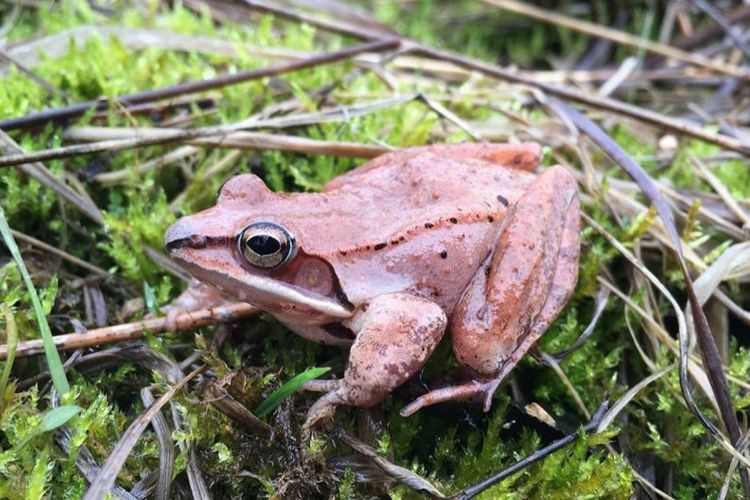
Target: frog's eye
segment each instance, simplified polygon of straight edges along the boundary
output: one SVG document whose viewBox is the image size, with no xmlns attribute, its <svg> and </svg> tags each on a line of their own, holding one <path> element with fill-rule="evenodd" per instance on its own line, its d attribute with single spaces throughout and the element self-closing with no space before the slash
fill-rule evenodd
<svg viewBox="0 0 750 500">
<path fill-rule="evenodd" d="M 248 225 L 240 234 L 238 238 L 238 248 L 248 263 L 255 267 L 269 269 L 277 267 L 288 261 L 295 249 L 295 241 L 291 234 L 283 227 L 277 224 L 269 222 L 259 222 Z"/>
</svg>

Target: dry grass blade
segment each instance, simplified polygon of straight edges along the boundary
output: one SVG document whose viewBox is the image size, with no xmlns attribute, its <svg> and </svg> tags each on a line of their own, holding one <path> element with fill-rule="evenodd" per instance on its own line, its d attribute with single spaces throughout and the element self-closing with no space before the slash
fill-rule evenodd
<svg viewBox="0 0 750 500">
<path fill-rule="evenodd" d="M 240 423 L 247 429 L 252 432 L 268 434 L 273 428 L 261 420 L 246 407 L 240 403 L 225 390 L 214 383 L 210 382 L 203 388 L 202 395 L 203 399 L 211 404 L 220 411 Z"/>
<path fill-rule="evenodd" d="M 6 51 L 0 48 L 0 60 L 13 65 L 21 72 L 50 93 L 55 94 L 63 98 L 67 99 L 67 95 L 62 91 L 29 69 L 9 55 L 8 55 Z"/>
<path fill-rule="evenodd" d="M 745 278 L 750 275 L 750 241 L 736 244 L 725 250 L 717 260 L 694 281 L 694 287 L 699 301 L 702 305 L 709 299 L 721 282 L 732 279 L 740 279 Z"/>
<path fill-rule="evenodd" d="M 746 80 L 750 79 L 750 73 L 736 66 L 709 59 L 697 53 L 688 52 L 666 45 L 635 36 L 621 31 L 573 18 L 545 9 L 535 7 L 527 3 L 518 2 L 514 0 L 482 0 L 484 3 L 541 21 L 550 23 L 591 35 L 609 40 L 638 49 L 644 49 L 652 53 L 684 62 Z"/>
<path fill-rule="evenodd" d="M 690 159 L 693 166 L 697 169 L 699 173 L 724 202 L 727 207 L 737 218 L 741 222 L 745 233 L 741 233 L 739 239 L 746 239 L 750 234 L 750 216 L 746 210 L 738 202 L 732 195 L 726 185 L 718 179 L 700 159 L 694 157 Z"/>
<path fill-rule="evenodd" d="M 20 167 L 21 171 L 33 178 L 56 193 L 63 199 L 69 202 L 77 208 L 90 219 L 98 224 L 102 225 L 102 214 L 96 205 L 89 199 L 76 192 L 63 182 L 52 174 L 45 166 L 40 163 L 34 162 L 29 162 Z M 1 158 L 8 156 L 21 155 L 25 154 L 18 144 L 8 135 L 4 131 L 0 130 L 0 150 L 5 156 L 0 157 Z"/>
<path fill-rule="evenodd" d="M 745 56 L 746 59 L 750 60 L 750 47 L 733 28 L 727 19 L 714 6 L 703 0 L 691 0 L 691 2 L 710 16 L 719 27 L 723 30 L 734 45 L 740 49 Z"/>
<path fill-rule="evenodd" d="M 82 444 L 75 449 L 75 461 L 76 467 L 79 471 L 89 482 L 93 482 L 100 471 L 100 467 L 89 449 L 85 444 Z M 64 453 L 71 454 L 73 448 L 74 430 L 68 425 L 62 425 L 56 433 L 56 441 Z M 115 485 L 110 489 L 109 494 L 115 498 L 126 500 L 137 500 L 141 497 L 132 494 L 119 486 Z M 53 388 L 50 398 L 52 407 L 56 408 L 60 406 L 59 395 Z"/>
<path fill-rule="evenodd" d="M 89 330 L 85 333 L 75 333 L 53 336 L 57 351 L 71 350 L 109 343 L 121 342 L 143 338 L 146 332 L 154 334 L 166 332 L 169 323 L 166 318 L 153 318 L 136 322 Z M 229 322 L 257 314 L 257 309 L 249 304 L 243 302 L 225 306 L 182 313 L 175 318 L 177 331 L 196 328 L 219 322 Z M 40 339 L 19 342 L 16 357 L 26 357 L 44 352 L 44 345 Z M 0 344 L 0 360 L 6 359 L 8 352 L 8 347 Z"/>
<path fill-rule="evenodd" d="M 737 446 L 741 438 L 739 423 L 729 393 L 728 386 L 716 345 L 705 315 L 695 291 L 682 250 L 682 244 L 668 204 L 661 193 L 648 175 L 632 158 L 599 127 L 567 104 L 556 101 L 555 106 L 573 122 L 579 130 L 584 133 L 631 176 L 654 205 L 667 230 L 675 249 L 678 262 L 684 278 L 704 366 L 719 407 L 722 419 L 729 433 L 732 445 Z M 690 390 L 687 367 L 689 343 L 687 336 L 680 335 L 680 382 L 684 399 L 693 413 L 713 436 L 722 441 L 721 433 L 703 413 L 693 399 Z M 750 478 L 746 469 L 741 469 L 741 475 L 746 492 L 750 497 Z"/>
<path fill-rule="evenodd" d="M 591 415 L 580 395 L 571 382 L 563 370 L 556 358 L 544 352 L 540 352 L 541 361 L 555 372 L 561 382 L 573 399 L 580 412 L 588 419 L 590 419 Z"/>
<path fill-rule="evenodd" d="M 374 449 L 340 429 L 337 436 L 348 445 L 361 454 L 367 457 L 380 469 L 393 479 L 413 490 L 426 493 L 435 498 L 443 499 L 447 498 L 427 480 L 409 470 L 394 464 L 379 455 Z"/>
<path fill-rule="evenodd" d="M 585 342 L 592 334 L 597 325 L 602 313 L 603 313 L 609 301 L 610 291 L 604 287 L 600 287 L 596 294 L 594 310 L 592 317 L 589 323 L 581 334 L 571 346 L 557 353 L 550 354 L 551 357 L 558 361 L 560 361 L 582 346 Z"/>
<path fill-rule="evenodd" d="M 28 244 L 39 248 L 75 265 L 92 273 L 102 278 L 107 278 L 111 275 L 104 270 L 87 262 L 57 248 L 37 239 L 12 229 L 11 232 L 16 239 Z"/>
<path fill-rule="evenodd" d="M 157 412 L 154 417 L 151 423 L 159 444 L 159 471 L 156 488 L 155 497 L 158 500 L 168 500 L 170 497 L 170 491 L 176 454 L 174 445 L 172 441 L 172 434 L 166 419 L 161 412 Z M 141 398 L 145 408 L 154 404 L 154 398 L 149 388 L 141 388 Z"/>
<path fill-rule="evenodd" d="M 97 500 L 103 497 L 115 483 L 118 474 L 124 463 L 140 436 L 151 421 L 164 405 L 169 402 L 176 393 L 191 380 L 205 369 L 205 366 L 200 366 L 191 372 L 167 391 L 153 404 L 147 410 L 134 420 L 122 436 L 104 464 L 96 479 L 90 486 L 83 498 L 87 500 Z"/>
<path fill-rule="evenodd" d="M 239 3 L 250 9 L 273 14 L 279 15 L 290 20 L 310 24 L 317 27 L 331 32 L 349 36 L 359 39 L 368 38 L 375 38 L 384 36 L 381 30 L 373 29 L 370 26 L 368 30 L 365 26 L 341 22 L 341 20 L 330 20 L 315 16 L 309 15 L 305 12 L 264 0 L 239 0 Z"/>
<path fill-rule="evenodd" d="M 670 365 L 650 375 L 642 380 L 632 387 L 616 401 L 601 419 L 597 428 L 597 433 L 604 432 L 637 394 L 647 386 L 671 371 L 676 366 Z"/>
<path fill-rule="evenodd" d="M 142 174 L 195 156 L 200 150 L 200 148 L 193 146 L 181 146 L 157 158 L 141 163 L 134 167 L 135 173 Z M 120 169 L 109 172 L 105 172 L 94 175 L 94 180 L 103 186 L 109 187 L 125 181 L 133 175 L 133 169 Z"/>
<path fill-rule="evenodd" d="M 51 35 L 19 43 L 7 49 L 8 55 L 28 67 L 34 67 L 43 61 L 43 56 L 49 58 L 59 58 L 68 54 L 71 47 L 83 47 L 90 38 L 110 39 L 115 38 L 125 46 L 134 51 L 157 47 L 163 50 L 193 52 L 231 57 L 238 57 L 244 54 L 256 58 L 287 60 L 303 59 L 315 54 L 281 48 L 256 46 L 247 44 L 239 45 L 235 42 L 207 37 L 191 35 L 162 30 L 100 25 L 83 25 Z"/>
</svg>

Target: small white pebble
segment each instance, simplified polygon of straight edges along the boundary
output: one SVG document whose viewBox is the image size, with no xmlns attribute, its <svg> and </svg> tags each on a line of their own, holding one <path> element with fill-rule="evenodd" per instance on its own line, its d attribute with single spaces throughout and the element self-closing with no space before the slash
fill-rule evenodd
<svg viewBox="0 0 750 500">
<path fill-rule="evenodd" d="M 659 139 L 658 143 L 658 147 L 660 151 L 665 152 L 675 152 L 678 147 L 678 142 L 677 138 L 673 135 L 664 135 Z"/>
</svg>

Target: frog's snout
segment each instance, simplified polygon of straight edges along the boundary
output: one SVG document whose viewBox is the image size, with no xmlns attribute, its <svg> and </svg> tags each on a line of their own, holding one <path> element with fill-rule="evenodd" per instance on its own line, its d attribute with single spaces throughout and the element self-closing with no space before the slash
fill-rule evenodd
<svg viewBox="0 0 750 500">
<path fill-rule="evenodd" d="M 180 219 L 170 226 L 166 233 L 164 243 L 166 249 L 170 254 L 174 251 L 186 247 L 196 249 L 205 247 L 207 243 L 207 238 L 197 232 L 192 222 L 189 218 L 185 217 Z"/>
</svg>

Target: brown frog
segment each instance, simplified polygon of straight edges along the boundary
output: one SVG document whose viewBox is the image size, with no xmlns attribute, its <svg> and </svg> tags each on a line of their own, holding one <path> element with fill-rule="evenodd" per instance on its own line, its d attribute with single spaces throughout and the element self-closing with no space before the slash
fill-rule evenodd
<svg viewBox="0 0 750 500">
<path fill-rule="evenodd" d="M 273 193 L 255 175 L 240 175 L 226 182 L 214 207 L 179 220 L 167 230 L 166 246 L 170 255 L 195 277 L 230 296 L 249 302 L 270 313 L 299 335 L 320 343 L 350 346 L 348 365 L 342 380 L 317 381 L 309 387 L 328 391 L 309 410 L 307 426 L 332 414 L 336 405 L 371 406 L 381 401 L 395 388 L 420 371 L 447 329 L 451 332 L 454 353 L 470 381 L 427 393 L 402 410 L 403 416 L 437 402 L 483 396 L 487 409 L 497 386 L 558 315 L 577 281 L 580 217 L 576 181 L 567 169 L 556 165 L 537 175 L 530 171 L 539 163 L 539 145 L 458 144 L 420 147 L 388 153 L 326 184 L 321 193 Z"/>
</svg>

